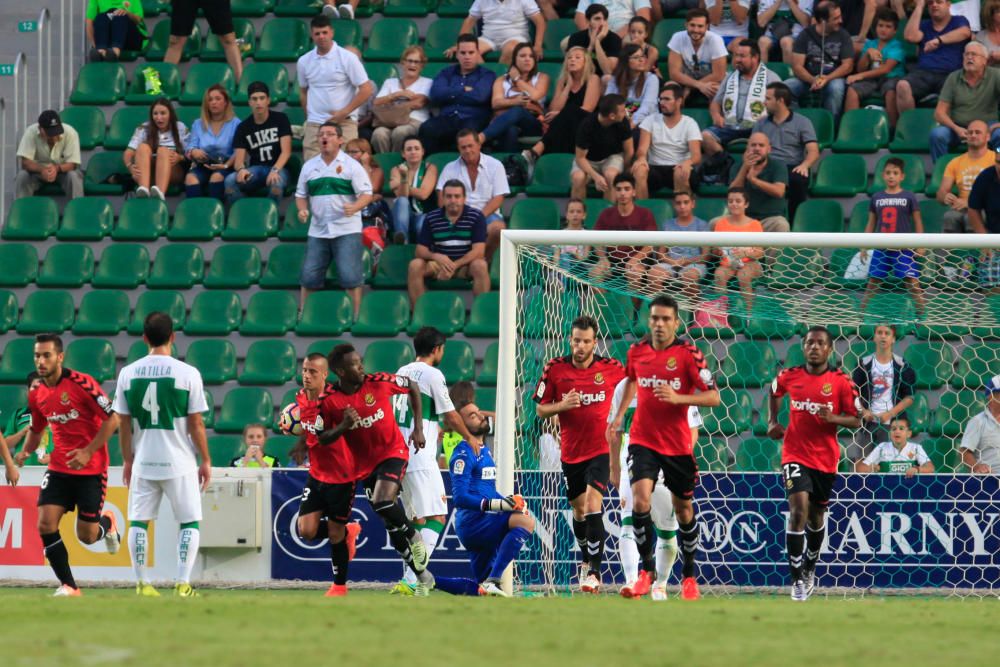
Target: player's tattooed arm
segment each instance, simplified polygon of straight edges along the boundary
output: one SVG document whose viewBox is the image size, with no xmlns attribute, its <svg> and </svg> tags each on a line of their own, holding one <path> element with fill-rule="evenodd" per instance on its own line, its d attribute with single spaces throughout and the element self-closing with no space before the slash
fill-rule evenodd
<svg viewBox="0 0 1000 667">
<path fill-rule="evenodd" d="M 344 411 L 344 415 L 342 421 L 333 428 L 325 430 L 318 435 L 318 440 L 321 445 L 328 445 L 334 442 L 342 436 L 354 426 L 361 419 L 357 412 L 353 407 L 348 406 Z"/>
</svg>

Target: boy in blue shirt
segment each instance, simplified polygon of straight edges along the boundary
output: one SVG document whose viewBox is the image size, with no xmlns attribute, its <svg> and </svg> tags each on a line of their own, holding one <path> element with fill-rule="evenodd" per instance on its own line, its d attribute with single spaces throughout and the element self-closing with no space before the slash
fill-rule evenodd
<svg viewBox="0 0 1000 667">
<path fill-rule="evenodd" d="M 880 7 L 876 14 L 876 38 L 866 40 L 856 65 L 856 73 L 847 77 L 848 88 L 845 100 L 845 111 L 857 109 L 866 98 L 877 96 L 884 99 L 885 95 L 894 89 L 898 80 L 906 75 L 905 62 L 905 54 L 903 44 L 896 38 L 899 18 L 890 7 Z M 895 126 L 896 118 L 890 115 L 890 123 Z M 886 110 L 893 112 L 895 108 Z"/>
</svg>

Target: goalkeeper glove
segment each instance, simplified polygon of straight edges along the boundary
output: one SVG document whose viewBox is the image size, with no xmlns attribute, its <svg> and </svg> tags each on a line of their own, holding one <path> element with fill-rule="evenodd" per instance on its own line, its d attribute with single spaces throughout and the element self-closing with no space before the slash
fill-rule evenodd
<svg viewBox="0 0 1000 667">
<path fill-rule="evenodd" d="M 523 496 L 517 494 L 509 495 L 503 498 L 493 499 L 484 499 L 481 505 L 482 511 L 497 512 L 514 512 L 527 513 L 526 505 Z"/>
</svg>

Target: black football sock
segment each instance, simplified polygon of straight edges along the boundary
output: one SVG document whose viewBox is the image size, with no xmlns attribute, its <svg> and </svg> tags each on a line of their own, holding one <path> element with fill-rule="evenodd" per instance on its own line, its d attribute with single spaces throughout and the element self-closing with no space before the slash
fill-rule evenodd
<svg viewBox="0 0 1000 667">
<path fill-rule="evenodd" d="M 633 511 L 632 515 L 633 521 L 633 530 L 637 548 L 639 552 L 642 570 L 651 573 L 655 573 L 655 567 L 654 548 L 656 540 L 656 536 L 653 522 L 649 512 L 639 512 Z"/>
<path fill-rule="evenodd" d="M 343 585 L 347 583 L 347 576 L 349 557 L 348 548 L 346 538 L 337 543 L 331 543 L 330 547 L 333 578 L 333 583 L 339 585 Z"/>
<path fill-rule="evenodd" d="M 586 518 L 578 521 L 574 516 L 572 520 L 572 526 L 574 535 L 581 553 L 581 558 L 585 563 L 588 559 L 587 538 L 587 525 Z"/>
<path fill-rule="evenodd" d="M 405 513 L 402 507 L 394 501 L 373 502 L 373 509 L 383 520 L 392 546 L 400 555 L 404 561 L 415 573 L 419 574 L 423 570 L 419 570 L 414 566 L 410 543 L 417 533 L 406 519 Z"/>
<path fill-rule="evenodd" d="M 70 568 L 67 550 L 58 532 L 40 535 L 43 545 L 44 554 L 55 574 L 60 582 L 73 588 L 78 588 Z"/>
<path fill-rule="evenodd" d="M 819 558 L 826 533 L 825 526 L 815 530 L 807 525 L 806 534 L 806 545 L 807 550 L 804 565 L 807 570 L 814 570 Z"/>
<path fill-rule="evenodd" d="M 603 560 L 604 544 L 606 537 L 602 512 L 594 512 L 585 516 L 587 552 L 586 551 L 587 559 L 591 573 L 599 577 Z"/>
<path fill-rule="evenodd" d="M 699 526 L 695 518 L 690 523 L 684 524 L 679 524 L 679 528 L 680 546 L 683 560 L 682 565 L 682 577 L 687 578 L 695 576 L 695 560 L 699 539 Z"/>
<path fill-rule="evenodd" d="M 802 579 L 803 554 L 805 543 L 805 535 L 804 531 L 797 531 L 786 530 L 786 546 L 788 554 L 788 560 L 792 582 Z"/>
<path fill-rule="evenodd" d="M 96 542 L 97 541 L 101 541 L 107 534 L 111 527 L 111 521 L 110 517 L 106 515 L 102 515 L 97 522 L 100 528 Z"/>
</svg>

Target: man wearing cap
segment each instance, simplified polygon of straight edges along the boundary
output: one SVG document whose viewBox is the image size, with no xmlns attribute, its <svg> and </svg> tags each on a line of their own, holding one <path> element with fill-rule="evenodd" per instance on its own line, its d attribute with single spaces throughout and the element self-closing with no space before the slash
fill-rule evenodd
<svg viewBox="0 0 1000 667">
<path fill-rule="evenodd" d="M 973 183 L 968 199 L 968 226 L 973 232 L 981 234 L 1000 234 L 1000 144 L 990 143 L 994 161 L 994 167 L 985 169 L 978 175 Z M 996 293 L 1000 292 L 1000 252 L 987 249 L 981 251 L 979 277 L 981 286 L 988 292 Z"/>
<path fill-rule="evenodd" d="M 995 375 L 987 381 L 983 389 L 987 396 L 987 404 L 984 410 L 970 419 L 966 426 L 960 446 L 960 451 L 963 463 L 975 474 L 987 474 L 1000 473 L 1000 375 Z"/>
<path fill-rule="evenodd" d="M 58 113 L 53 110 L 45 110 L 39 117 L 37 123 L 29 126 L 22 137 L 17 153 L 21 163 L 21 170 L 16 177 L 15 188 L 15 198 L 33 196 L 45 183 L 57 183 L 71 199 L 84 196 L 83 175 L 80 169 L 81 153 L 78 133 L 71 126 L 62 123 Z"/>
</svg>

